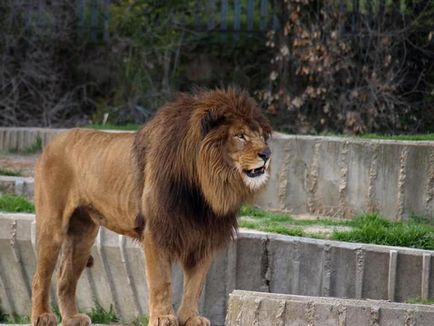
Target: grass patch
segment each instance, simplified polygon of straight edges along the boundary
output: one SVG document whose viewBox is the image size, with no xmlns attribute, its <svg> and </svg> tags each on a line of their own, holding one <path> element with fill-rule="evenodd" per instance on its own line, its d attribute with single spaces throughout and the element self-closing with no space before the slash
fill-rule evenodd
<svg viewBox="0 0 434 326">
<path fill-rule="evenodd" d="M 31 320 L 32 319 L 28 316 L 24 316 L 16 315 L 15 314 L 11 315 L 4 313 L 0 308 L 0 323 L 7 324 L 30 324 Z"/>
<path fill-rule="evenodd" d="M 368 134 L 366 134 L 358 136 L 358 137 L 366 139 L 380 139 L 393 140 L 414 141 L 434 141 L 434 133 L 428 133 L 426 134 L 408 134 L 390 135 Z"/>
<path fill-rule="evenodd" d="M 92 321 L 92 323 L 99 324 L 109 324 L 113 322 L 119 322 L 119 318 L 115 313 L 112 306 L 109 307 L 111 308 L 107 311 L 102 307 L 98 305 L 97 307 L 93 308 L 92 309 L 88 314 Z"/>
<path fill-rule="evenodd" d="M 0 211 L 6 212 L 19 213 L 32 213 L 35 211 L 34 206 L 33 204 L 23 197 L 11 195 L 2 195 L 4 196 L 0 196 Z"/>
<path fill-rule="evenodd" d="M 120 321 L 119 317 L 114 313 L 112 305 L 108 311 L 101 307 L 102 306 L 97 306 L 86 314 L 92 319 L 92 323 L 105 324 L 115 323 Z M 11 324 L 27 324 L 31 323 L 31 318 L 28 316 L 10 315 L 2 312 L 0 308 L 0 323 Z M 148 316 L 141 316 L 132 322 L 132 325 L 139 326 L 148 326 Z M 53 312 L 56 316 L 59 323 L 62 321 L 59 309 L 56 305 L 51 308 Z"/>
<path fill-rule="evenodd" d="M 421 304 L 434 305 L 434 299 L 429 299 L 413 298 L 415 299 L 410 299 L 406 301 L 406 303 L 415 304 Z"/>
<path fill-rule="evenodd" d="M 140 126 L 141 125 L 133 124 L 118 125 L 112 124 L 91 124 L 87 125 L 83 128 L 88 128 L 102 130 L 123 130 L 127 131 L 132 130 L 137 130 Z"/>
<path fill-rule="evenodd" d="M 135 320 L 131 322 L 131 325 L 136 326 L 147 326 L 149 322 L 149 320 L 148 316 L 141 316 L 135 319 Z"/>
<path fill-rule="evenodd" d="M 16 170 L 5 168 L 0 167 L 0 175 L 5 176 L 22 176 L 22 171 L 20 170 Z"/>
<path fill-rule="evenodd" d="M 57 305 L 53 305 L 52 307 L 51 305 L 51 309 L 52 311 L 55 315 L 57 319 L 57 322 L 60 323 L 61 323 L 62 319 L 60 311 L 60 309 Z"/>
<path fill-rule="evenodd" d="M 6 318 L 9 316 L 6 313 L 5 314 L 1 308 L 0 306 L 0 323 L 4 323 L 6 322 Z"/>
<path fill-rule="evenodd" d="M 240 227 L 250 229 L 266 232 L 282 234 L 292 236 L 311 236 L 303 231 L 303 226 L 318 225 L 331 226 L 346 225 L 351 221 L 340 221 L 328 219 L 322 219 L 304 220 L 296 219 L 291 216 L 286 214 L 269 212 L 250 206 L 243 206 L 240 211 L 241 218 L 240 223 Z"/>
<path fill-rule="evenodd" d="M 351 220 L 336 220 L 324 218 L 314 219 L 296 219 L 290 215 L 267 212 L 263 210 L 249 206 L 243 206 L 240 212 L 241 217 L 240 224 L 241 228 L 253 229 L 266 232 L 276 233 L 294 236 L 302 236 L 314 238 L 327 239 L 343 241 L 407 247 L 434 250 L 434 221 L 423 217 L 415 216 L 411 216 L 408 222 L 397 222 L 387 220 L 378 214 L 364 214 L 357 216 Z M 330 234 L 306 232 L 305 228 L 311 226 L 330 227 Z M 350 227 L 350 230 L 343 230 L 337 227 Z"/>
<path fill-rule="evenodd" d="M 265 223 L 249 221 L 241 220 L 240 223 L 240 227 L 250 229 L 266 232 L 282 234 L 292 236 L 303 236 L 304 232 L 302 228 L 298 227 L 289 227 L 281 225 L 274 223 L 269 223 L 265 222 Z"/>
<path fill-rule="evenodd" d="M 354 220 L 354 229 L 350 231 L 334 231 L 330 237 L 330 239 L 343 241 L 369 243 L 383 245 L 398 246 L 434 250 L 434 227 L 428 224 L 423 224 L 411 219 L 407 222 L 397 222 L 389 221 L 376 214 L 366 214 L 358 216 Z"/>
<path fill-rule="evenodd" d="M 326 226 L 352 226 L 353 222 L 350 220 L 336 220 L 328 218 L 306 219 L 296 219 L 290 215 L 282 213 L 278 213 L 268 212 L 261 209 L 250 206 L 243 206 L 240 211 L 240 216 L 248 216 L 259 223 L 280 223 L 288 225 L 299 226 L 319 225 Z"/>
</svg>

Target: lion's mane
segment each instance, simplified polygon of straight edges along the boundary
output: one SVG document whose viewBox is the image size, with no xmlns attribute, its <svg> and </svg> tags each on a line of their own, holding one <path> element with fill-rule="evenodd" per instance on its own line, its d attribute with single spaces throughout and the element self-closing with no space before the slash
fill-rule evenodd
<svg viewBox="0 0 434 326">
<path fill-rule="evenodd" d="M 259 126 L 267 136 L 271 131 L 269 123 L 263 116 L 253 100 L 245 93 L 236 89 L 227 90 L 199 91 L 190 95 L 182 95 L 158 111 L 154 117 L 136 134 L 133 149 L 138 171 L 138 185 L 142 203 L 141 212 L 157 243 L 176 259 L 180 259 L 184 264 L 192 266 L 201 259 L 228 243 L 237 227 L 237 215 L 242 203 L 252 198 L 253 193 L 243 182 L 240 174 L 231 163 L 225 150 L 226 131 L 234 122 L 246 124 L 253 128 Z"/>
</svg>

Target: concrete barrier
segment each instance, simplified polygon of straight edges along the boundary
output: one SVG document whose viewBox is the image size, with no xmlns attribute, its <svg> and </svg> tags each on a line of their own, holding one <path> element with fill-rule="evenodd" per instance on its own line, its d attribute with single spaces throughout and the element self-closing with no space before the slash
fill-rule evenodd
<svg viewBox="0 0 434 326">
<path fill-rule="evenodd" d="M 260 293 L 236 290 L 230 295 L 228 311 L 226 321 L 226 326 L 249 326 L 253 325 L 268 326 L 363 326 L 371 325 L 382 326 L 407 326 L 411 325 L 426 326 L 432 326 L 434 322 L 434 306 L 390 303 L 386 301 L 368 300 L 355 300 L 317 297 Z"/>
<path fill-rule="evenodd" d="M 434 298 L 434 251 L 339 242 L 277 235 L 241 230 L 236 241 L 215 258 L 207 277 L 200 303 L 201 312 L 210 318 L 214 325 L 224 325 L 228 296 L 235 289 L 277 293 L 362 299 L 380 299 L 401 302 L 414 298 Z M 99 304 L 108 310 L 111 304 L 118 314 L 126 320 L 131 320 L 141 314 L 147 314 L 147 290 L 145 282 L 143 251 L 138 243 L 102 228 L 93 247 L 94 266 L 84 272 L 78 287 L 78 305 L 84 311 Z M 35 269 L 35 239 L 34 216 L 30 214 L 2 214 L 0 218 L 0 305 L 6 313 L 28 314 L 30 310 L 31 279 Z M 174 306 L 179 306 L 182 290 L 182 274 L 176 265 L 173 270 Z M 55 303 L 55 289 L 53 281 L 52 295 Z"/>
<path fill-rule="evenodd" d="M 434 218 L 434 142 L 430 141 L 411 142 L 407 141 L 370 140 L 351 138 L 283 135 L 275 132 L 270 142 L 273 151 L 272 174 L 266 190 L 258 197 L 257 204 L 264 208 L 290 212 L 296 214 L 310 214 L 349 217 L 361 212 L 378 211 L 388 218 L 402 220 L 414 213 Z M 42 146 L 63 129 L 26 128 L 4 128 L 0 129 L 0 151 L 15 150 L 24 150 L 30 147 L 40 138 Z"/>
<path fill-rule="evenodd" d="M 26 177 L 4 176 L 0 176 L 0 194 L 2 193 L 11 194 L 24 197 L 30 200 L 34 200 L 34 179 L 31 177 Z"/>
<path fill-rule="evenodd" d="M 0 152 L 17 151 L 19 152 L 31 150 L 35 146 L 44 146 L 54 137 L 61 132 L 67 130 L 60 128 L 49 128 L 27 127 L 0 127 Z M 106 132 L 119 133 L 131 132 L 133 131 L 115 130 L 103 130 Z"/>
<path fill-rule="evenodd" d="M 257 202 L 263 207 L 298 214 L 308 214 L 350 217 L 358 213 L 370 211 L 378 211 L 388 218 L 401 220 L 414 213 L 434 218 L 434 142 L 430 141 L 411 142 L 407 141 L 370 140 L 353 138 L 302 136 L 286 135 L 275 133 L 271 142 L 273 154 L 272 163 L 272 174 L 266 190 L 262 193 Z"/>
<path fill-rule="evenodd" d="M 0 150 L 5 152 L 10 151 L 25 151 L 30 149 L 37 144 L 44 146 L 56 135 L 66 129 L 38 128 L 14 127 L 0 127 Z"/>
</svg>

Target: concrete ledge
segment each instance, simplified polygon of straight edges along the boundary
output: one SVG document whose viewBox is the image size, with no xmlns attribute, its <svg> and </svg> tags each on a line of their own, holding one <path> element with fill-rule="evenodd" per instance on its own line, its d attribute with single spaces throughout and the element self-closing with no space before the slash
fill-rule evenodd
<svg viewBox="0 0 434 326">
<path fill-rule="evenodd" d="M 228 311 L 225 326 L 246 326 L 257 325 L 266 326 L 270 325 L 301 326 L 322 326 L 326 325 L 355 326 L 375 325 L 380 326 L 416 325 L 421 326 L 432 326 L 434 319 L 434 306 L 390 303 L 386 301 L 368 300 L 356 300 L 288 295 L 242 291 L 237 290 L 230 294 Z"/>
<path fill-rule="evenodd" d="M 39 128 L 13 127 L 0 127 L 0 151 L 8 151 L 12 150 L 17 151 L 23 151 L 27 150 L 33 146 L 40 141 L 42 146 L 44 146 L 56 135 L 66 129 Z"/>
<path fill-rule="evenodd" d="M 228 296 L 234 289 L 313 296 L 380 299 L 402 302 L 414 298 L 434 298 L 434 251 L 331 241 L 277 235 L 241 230 L 236 241 L 216 257 L 208 274 L 200 302 L 200 311 L 216 325 L 224 325 Z M 127 320 L 131 320 L 142 314 L 147 314 L 147 291 L 145 279 L 143 251 L 139 244 L 125 237 L 101 228 L 92 251 L 95 261 L 94 266 L 83 273 L 78 286 L 78 306 L 85 311 L 99 304 L 108 310 L 111 304 L 119 316 Z M 0 305 L 6 313 L 28 314 L 30 310 L 31 281 L 35 268 L 35 233 L 34 214 L 6 214 L 2 213 L 0 218 Z M 182 274 L 176 265 L 173 272 L 174 306 L 179 306 L 182 293 Z M 54 279 L 51 297 L 56 301 Z"/>
<path fill-rule="evenodd" d="M 24 151 L 29 149 L 33 146 L 39 141 L 43 147 L 54 137 L 61 132 L 67 129 L 42 128 L 34 127 L 0 127 L 0 152 L 3 151 L 5 152 L 10 151 Z M 124 133 L 133 132 L 127 130 L 100 130 L 107 132 Z"/>
<path fill-rule="evenodd" d="M 34 197 L 34 179 L 31 177 L 26 177 L 4 176 L 0 176 L 0 193 L 13 194 L 13 195 L 22 196 L 32 201 L 33 201 Z"/>
</svg>

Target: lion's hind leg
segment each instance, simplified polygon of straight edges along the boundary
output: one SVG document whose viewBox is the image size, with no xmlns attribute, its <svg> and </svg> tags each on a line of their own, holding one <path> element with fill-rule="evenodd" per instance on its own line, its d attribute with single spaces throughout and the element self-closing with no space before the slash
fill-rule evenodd
<svg viewBox="0 0 434 326">
<path fill-rule="evenodd" d="M 99 226 L 93 222 L 87 213 L 82 209 L 78 208 L 74 212 L 70 220 L 68 230 L 65 236 L 65 240 L 62 249 L 62 256 L 59 268 L 57 279 L 59 306 L 62 317 L 62 325 L 75 326 L 86 326 L 91 324 L 91 320 L 87 315 L 78 313 L 75 301 L 75 294 L 78 281 L 82 272 L 88 263 L 91 256 L 91 248 L 98 232 Z"/>
</svg>

